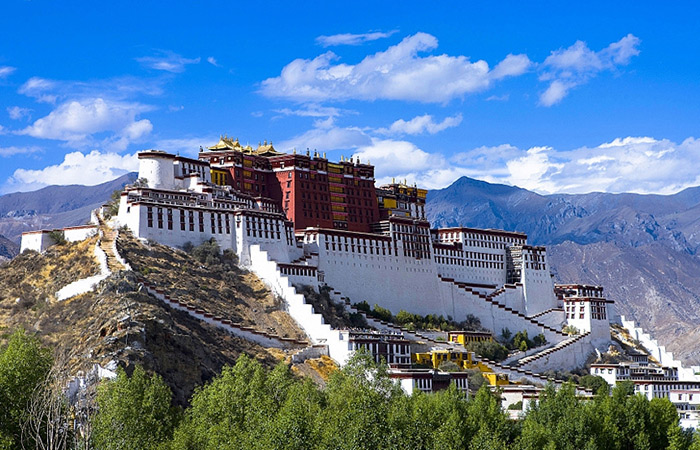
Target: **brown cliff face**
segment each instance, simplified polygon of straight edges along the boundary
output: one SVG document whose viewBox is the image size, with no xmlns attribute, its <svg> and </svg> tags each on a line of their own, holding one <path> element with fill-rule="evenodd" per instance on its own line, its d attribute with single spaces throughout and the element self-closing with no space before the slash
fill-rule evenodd
<svg viewBox="0 0 700 450">
<path fill-rule="evenodd" d="M 146 370 L 159 373 L 174 391 L 176 404 L 185 404 L 196 386 L 203 384 L 217 374 L 225 364 L 233 364 L 241 353 L 252 355 L 267 365 L 273 365 L 287 355 L 278 349 L 268 349 L 236 337 L 204 323 L 181 311 L 174 310 L 145 292 L 137 279 L 145 278 L 152 284 L 161 286 L 171 297 L 200 302 L 203 308 L 252 326 L 273 329 L 282 336 L 303 337 L 303 333 L 282 309 L 274 297 L 254 275 L 220 262 L 199 263 L 181 252 L 158 245 L 146 246 L 122 233 L 118 243 L 122 255 L 138 272 L 121 271 L 101 282 L 94 291 L 60 302 L 55 301 L 55 292 L 66 284 L 98 273 L 99 269 L 92 255 L 95 239 L 52 247 L 43 254 L 25 252 L 0 269 L 0 329 L 3 333 L 21 327 L 38 335 L 43 342 L 68 355 L 71 373 L 89 369 L 96 363 L 104 366 L 112 360 L 129 369 L 135 364 L 143 365 Z"/>
</svg>

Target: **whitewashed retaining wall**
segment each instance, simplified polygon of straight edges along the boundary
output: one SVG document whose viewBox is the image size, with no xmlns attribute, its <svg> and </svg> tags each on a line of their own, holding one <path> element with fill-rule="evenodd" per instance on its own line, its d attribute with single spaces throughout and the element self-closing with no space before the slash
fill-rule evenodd
<svg viewBox="0 0 700 450">
<path fill-rule="evenodd" d="M 281 275 L 276 263 L 270 260 L 266 251 L 262 250 L 259 245 L 250 245 L 250 269 L 267 284 L 271 290 L 282 298 L 287 306 L 288 312 L 293 319 L 300 325 L 315 344 L 323 344 L 328 346 L 329 356 L 341 366 L 345 364 L 349 358 L 351 353 L 350 343 L 341 331 L 333 330 L 330 325 L 325 323 L 322 316 L 314 312 L 312 305 L 307 304 L 303 295 L 297 293 L 288 277 Z"/>
<path fill-rule="evenodd" d="M 303 349 L 292 355 L 292 362 L 296 364 L 300 364 L 309 359 L 314 359 L 319 358 L 322 356 L 329 356 L 328 346 L 324 345 L 311 345 Z"/>
<path fill-rule="evenodd" d="M 538 315 L 534 318 L 539 322 L 549 326 L 556 329 L 562 329 L 566 322 L 566 317 L 565 312 L 561 309 L 552 309 L 542 314 Z"/>
<path fill-rule="evenodd" d="M 112 249 L 114 256 L 118 263 L 120 263 L 125 269 L 126 270 L 131 271 L 132 269 L 130 265 L 120 254 L 117 247 L 117 240 L 119 236 L 119 231 L 115 229 L 115 234 L 112 246 Z"/>
<path fill-rule="evenodd" d="M 594 350 L 591 340 L 590 334 L 577 336 L 561 342 L 550 349 L 543 350 L 539 353 L 550 351 L 547 355 L 538 358 L 534 355 L 529 357 L 530 358 L 537 358 L 520 365 L 521 368 L 535 372 L 543 372 L 549 370 L 571 370 L 582 366 L 588 357 Z M 571 342 L 567 346 L 567 340 Z"/>
<path fill-rule="evenodd" d="M 105 253 L 100 247 L 100 240 L 98 239 L 94 249 L 94 254 L 100 266 L 100 272 L 99 274 L 76 281 L 65 286 L 56 292 L 56 300 L 61 301 L 66 300 L 75 296 L 83 294 L 92 290 L 100 282 L 108 277 L 111 273 L 107 264 L 107 257 Z"/>
<path fill-rule="evenodd" d="M 700 381 L 700 375 L 696 375 L 698 367 L 684 368 L 681 361 L 675 360 L 672 353 L 666 351 L 664 346 L 659 345 L 658 341 L 640 327 L 636 325 L 633 320 L 627 320 L 623 314 L 620 318 L 621 325 L 627 330 L 632 337 L 640 342 L 644 346 L 651 356 L 658 360 L 664 367 L 673 367 L 678 369 L 679 379 L 685 381 Z"/>
<path fill-rule="evenodd" d="M 84 226 L 68 227 L 63 229 L 64 239 L 65 237 L 66 241 L 73 242 L 82 241 L 97 234 L 98 232 L 98 227 L 95 225 L 82 225 Z"/>
</svg>

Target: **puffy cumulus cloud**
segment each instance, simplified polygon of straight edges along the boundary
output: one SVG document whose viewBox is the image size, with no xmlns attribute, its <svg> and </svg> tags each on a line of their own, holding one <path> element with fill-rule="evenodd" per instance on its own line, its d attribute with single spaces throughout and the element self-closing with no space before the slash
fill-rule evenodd
<svg viewBox="0 0 700 450">
<path fill-rule="evenodd" d="M 688 187 L 700 185 L 700 178 L 693 163 L 700 157 L 700 139 L 689 138 L 680 143 L 648 137 L 626 137 L 613 140 L 594 147 L 583 147 L 571 150 L 558 150 L 548 146 L 539 146 L 523 149 L 507 144 L 491 147 L 480 147 L 456 154 L 448 158 L 439 152 L 429 152 L 408 141 L 372 138 L 371 144 L 357 147 L 353 155 L 364 161 L 369 160 L 374 165 L 378 183 L 388 183 L 394 178 L 431 189 L 444 188 L 463 175 L 491 182 L 517 186 L 544 194 L 554 193 L 623 192 L 671 194 Z"/>
<path fill-rule="evenodd" d="M 625 137 L 593 147 L 583 147 L 571 150 L 558 150 L 545 146 L 522 149 L 513 146 L 483 147 L 456 155 L 451 160 L 454 167 L 460 167 L 486 181 L 514 185 L 542 193 L 585 193 L 598 191 L 618 193 L 625 192 L 669 194 L 700 183 L 700 176 L 694 168 L 694 163 L 700 155 L 700 140 L 691 137 L 678 144 L 664 138 L 660 140 L 649 137 Z"/>
<path fill-rule="evenodd" d="M 7 107 L 7 111 L 10 118 L 14 120 L 31 119 L 31 109 L 19 107 L 20 106 L 14 106 L 12 107 Z"/>
<path fill-rule="evenodd" d="M 497 64 L 491 72 L 491 77 L 495 80 L 502 79 L 511 76 L 517 76 L 526 72 L 531 68 L 533 64 L 527 56 L 523 54 L 518 55 L 508 54 L 506 58 Z"/>
<path fill-rule="evenodd" d="M 482 60 L 471 62 L 467 56 L 433 55 L 423 56 L 419 54 L 437 49 L 438 41 L 434 36 L 423 32 L 405 38 L 399 43 L 383 51 L 367 56 L 356 65 L 333 63 L 338 59 L 337 55 L 329 51 L 311 60 L 299 59 L 293 61 L 283 68 L 280 76 L 263 80 L 260 91 L 266 96 L 286 98 L 291 100 L 316 102 L 328 100 L 374 100 L 381 99 L 414 101 L 426 103 L 445 103 L 456 98 L 486 89 L 496 80 L 525 73 L 529 65 L 526 55 L 509 55 L 496 66 L 498 70 L 490 71 L 488 63 Z"/>
<path fill-rule="evenodd" d="M 316 38 L 316 42 L 324 47 L 343 45 L 360 45 L 366 42 L 372 41 L 389 37 L 399 31 L 397 30 L 393 30 L 388 32 L 374 32 L 359 34 L 354 34 L 346 33 L 327 36 L 323 35 Z"/>
<path fill-rule="evenodd" d="M 597 52 L 590 49 L 584 41 L 577 41 L 567 49 L 560 49 L 552 52 L 541 65 L 540 80 L 551 82 L 547 89 L 540 94 L 540 104 L 544 106 L 551 106 L 560 102 L 572 88 L 584 83 L 601 72 L 615 70 L 619 67 L 629 64 L 632 57 L 639 54 L 640 39 L 629 33 L 628 35 Z"/>
<path fill-rule="evenodd" d="M 36 120 L 33 124 L 16 133 L 38 138 L 66 141 L 70 145 L 79 147 L 92 144 L 91 136 L 100 133 L 109 133 L 107 139 L 116 150 L 123 150 L 129 142 L 138 140 L 150 133 L 152 129 L 152 123 L 147 119 L 138 120 L 137 116 L 141 113 L 151 110 L 150 107 L 136 103 L 130 103 L 109 101 L 101 98 L 79 100 L 62 103 L 46 116 Z"/>
<path fill-rule="evenodd" d="M 7 66 L 0 66 L 0 79 L 2 79 L 6 78 L 16 70 L 16 68 L 15 67 Z"/>
<path fill-rule="evenodd" d="M 421 116 L 417 116 L 407 121 L 400 119 L 395 121 L 388 129 L 383 128 L 376 131 L 382 134 L 393 135 L 416 135 L 426 133 L 435 134 L 448 128 L 457 127 L 462 121 L 462 115 L 458 114 L 454 116 L 446 118 L 439 122 L 435 122 L 430 114 L 426 114 Z"/>
<path fill-rule="evenodd" d="M 179 73 L 183 72 L 188 64 L 198 64 L 202 60 L 198 57 L 189 59 L 173 52 L 167 51 L 154 56 L 151 56 L 136 58 L 137 61 L 146 67 L 156 70 L 165 71 L 173 73 Z M 212 64 L 216 65 L 216 59 Z"/>
<path fill-rule="evenodd" d="M 378 184 L 385 184 L 391 182 L 394 178 L 401 181 L 405 180 L 410 184 L 416 183 L 422 187 L 432 189 L 445 187 L 462 175 L 471 175 L 467 169 L 453 166 L 439 153 L 430 153 L 420 148 L 413 143 L 403 140 L 381 139 L 373 138 L 370 145 L 360 147 L 355 151 L 353 156 L 364 162 L 368 161 L 375 166 L 375 173 Z"/>
<path fill-rule="evenodd" d="M 35 190 L 50 185 L 63 185 L 79 183 L 86 185 L 96 185 L 111 180 L 127 173 L 138 170 L 138 159 L 136 154 L 124 155 L 108 152 L 104 153 L 97 150 L 88 153 L 74 152 L 66 154 L 61 163 L 36 170 L 17 169 L 2 187 L 2 192 L 28 191 Z"/>
</svg>

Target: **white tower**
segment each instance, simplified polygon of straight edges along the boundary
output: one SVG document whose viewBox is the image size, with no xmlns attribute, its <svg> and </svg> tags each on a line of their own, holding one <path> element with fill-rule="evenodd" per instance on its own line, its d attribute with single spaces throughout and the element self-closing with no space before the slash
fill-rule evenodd
<svg viewBox="0 0 700 450">
<path fill-rule="evenodd" d="M 165 152 L 154 150 L 149 150 L 138 153 L 139 163 L 139 178 L 145 178 L 149 188 L 164 189 L 174 189 L 174 163 L 175 155 L 165 153 Z"/>
</svg>

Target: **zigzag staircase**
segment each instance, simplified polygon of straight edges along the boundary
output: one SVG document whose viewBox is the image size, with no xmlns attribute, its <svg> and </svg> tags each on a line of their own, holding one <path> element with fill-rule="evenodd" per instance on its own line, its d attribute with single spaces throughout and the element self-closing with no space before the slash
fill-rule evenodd
<svg viewBox="0 0 700 450">
<path fill-rule="evenodd" d="M 366 320 L 369 325 L 381 331 L 396 332 L 402 332 L 408 338 L 414 340 L 428 342 L 440 348 L 458 348 L 466 350 L 461 344 L 450 342 L 438 341 L 420 333 L 383 321 L 370 317 L 363 311 L 361 311 L 352 306 L 349 298 L 342 296 L 340 291 L 331 288 L 331 298 L 338 303 L 345 305 L 346 311 L 361 314 Z M 508 374 L 510 380 L 514 381 L 518 381 L 522 379 L 529 379 L 538 383 L 552 383 L 560 387 L 565 381 L 547 377 L 532 371 L 524 369 L 518 366 L 511 366 L 500 363 L 484 358 L 479 357 L 472 353 L 472 358 L 474 362 L 481 362 L 491 369 L 494 373 L 503 373 Z M 576 388 L 578 393 L 592 394 L 592 390 L 577 386 Z M 576 339 L 582 338 L 582 336 L 577 336 Z M 541 355 L 539 353 L 532 356 Z"/>
<path fill-rule="evenodd" d="M 443 277 L 439 275 L 439 279 L 444 282 L 452 284 L 464 291 L 487 302 L 503 311 L 514 315 L 518 317 L 522 320 L 527 321 L 540 328 L 548 331 L 562 337 L 568 337 L 568 335 L 556 329 L 527 316 L 522 313 L 504 305 L 494 299 L 496 297 L 506 291 L 505 288 L 500 288 L 490 294 L 484 294 L 472 288 L 466 283 L 458 282 L 451 278 Z"/>
<path fill-rule="evenodd" d="M 589 332 L 583 334 L 572 337 L 544 350 L 533 355 L 528 356 L 521 359 L 516 363 L 516 367 L 522 367 L 527 365 L 539 359 L 552 354 L 566 349 L 570 346 L 583 339 L 591 333 Z"/>
</svg>

